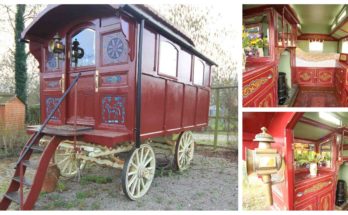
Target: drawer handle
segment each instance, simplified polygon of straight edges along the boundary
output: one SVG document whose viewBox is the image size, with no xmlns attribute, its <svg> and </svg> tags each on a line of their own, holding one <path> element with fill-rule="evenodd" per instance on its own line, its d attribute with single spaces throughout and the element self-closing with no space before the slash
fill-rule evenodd
<svg viewBox="0 0 348 215">
<path fill-rule="evenodd" d="M 303 192 L 299 192 L 299 194 L 298 192 L 296 196 L 299 197 L 301 197 L 305 194 Z"/>
<path fill-rule="evenodd" d="M 271 74 L 270 75 L 269 74 L 267 78 L 269 79 L 272 79 L 273 77 L 273 75 Z"/>
</svg>

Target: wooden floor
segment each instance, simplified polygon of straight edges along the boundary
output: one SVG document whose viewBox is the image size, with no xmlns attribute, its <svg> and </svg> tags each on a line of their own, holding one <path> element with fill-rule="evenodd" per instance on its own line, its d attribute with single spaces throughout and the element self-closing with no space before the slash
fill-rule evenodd
<svg viewBox="0 0 348 215">
<path fill-rule="evenodd" d="M 295 107 L 340 107 L 340 105 L 335 95 L 334 91 L 322 91 L 304 90 L 300 90 L 300 91 L 295 101 L 294 106 Z"/>
</svg>

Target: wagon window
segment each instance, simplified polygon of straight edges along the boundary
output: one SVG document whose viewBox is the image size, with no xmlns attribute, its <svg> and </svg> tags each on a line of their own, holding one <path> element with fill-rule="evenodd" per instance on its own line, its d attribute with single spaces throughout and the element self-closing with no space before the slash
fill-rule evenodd
<svg viewBox="0 0 348 215">
<path fill-rule="evenodd" d="M 159 72 L 162 74 L 168 75 L 174 77 L 176 77 L 177 73 L 177 65 L 178 51 L 175 47 L 175 46 L 170 43 L 166 41 L 161 41 L 160 43 L 160 47 L 159 66 Z"/>
<path fill-rule="evenodd" d="M 78 59 L 76 67 L 86 66 L 90 66 L 95 65 L 95 31 L 92 29 L 82 29 L 84 30 L 80 31 L 72 37 L 71 44 L 76 40 L 80 43 L 78 47 L 82 48 L 84 52 L 84 54 L 82 58 Z M 71 66 L 75 66 L 75 63 L 71 62 Z"/>
<path fill-rule="evenodd" d="M 203 85 L 204 69 L 204 65 L 202 61 L 196 57 L 195 59 L 194 70 L 194 76 L 193 80 L 194 84 L 201 85 Z"/>
</svg>

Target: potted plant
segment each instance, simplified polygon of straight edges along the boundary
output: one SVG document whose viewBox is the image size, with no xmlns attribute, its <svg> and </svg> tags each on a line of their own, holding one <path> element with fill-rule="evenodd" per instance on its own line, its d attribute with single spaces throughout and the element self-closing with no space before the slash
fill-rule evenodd
<svg viewBox="0 0 348 215">
<path fill-rule="evenodd" d="M 320 154 L 313 151 L 309 151 L 305 156 L 303 155 L 300 160 L 296 161 L 302 165 L 303 164 L 309 164 L 310 175 L 313 176 L 317 176 L 318 164 L 320 162 L 324 160 L 324 157 L 320 155 Z"/>
</svg>

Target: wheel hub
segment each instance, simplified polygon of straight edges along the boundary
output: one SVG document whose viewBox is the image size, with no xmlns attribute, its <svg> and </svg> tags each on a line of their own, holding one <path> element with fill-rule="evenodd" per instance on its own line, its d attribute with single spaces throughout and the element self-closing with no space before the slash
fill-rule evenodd
<svg viewBox="0 0 348 215">
<path fill-rule="evenodd" d="M 149 170 L 146 168 L 142 166 L 140 166 L 137 173 L 138 178 L 143 178 L 148 179 L 150 174 Z"/>
</svg>

